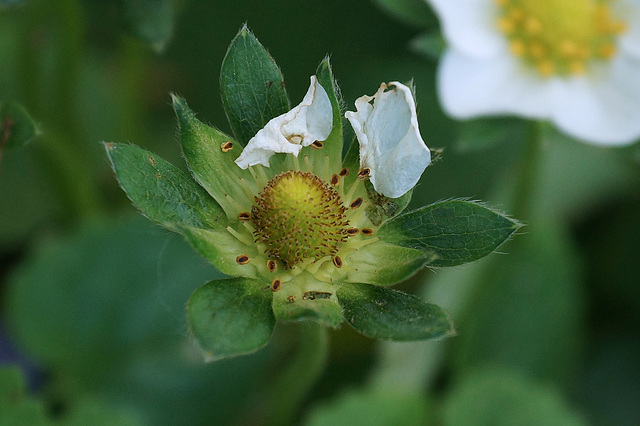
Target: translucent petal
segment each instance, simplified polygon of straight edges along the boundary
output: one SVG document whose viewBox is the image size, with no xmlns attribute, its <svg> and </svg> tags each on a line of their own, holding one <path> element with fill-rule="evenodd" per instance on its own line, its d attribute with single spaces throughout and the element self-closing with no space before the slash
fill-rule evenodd
<svg viewBox="0 0 640 426">
<path fill-rule="evenodd" d="M 260 164 L 269 168 L 269 159 L 275 153 L 288 153 L 298 155 L 303 146 L 307 146 L 316 141 L 323 141 L 329 136 L 333 124 L 332 108 L 329 98 L 325 90 L 318 82 L 315 76 L 311 76 L 311 84 L 305 96 L 300 104 L 286 113 L 272 119 L 250 140 L 240 156 L 236 160 L 236 164 L 245 170 L 249 166 Z"/>
<path fill-rule="evenodd" d="M 640 62 L 623 55 L 619 56 L 597 76 L 569 79 L 563 87 L 563 91 L 549 107 L 553 108 L 552 120 L 556 126 L 568 134 L 594 144 L 614 146 L 632 143 L 640 137 L 640 78 Z"/>
<path fill-rule="evenodd" d="M 344 115 L 350 122 L 358 138 L 361 168 L 368 168 L 370 172 L 370 179 L 376 191 L 388 197 L 395 198 L 400 197 L 416 185 L 421 175 L 430 162 L 430 152 L 419 133 L 415 103 L 410 88 L 398 82 L 382 83 L 374 96 L 362 96 L 355 101 L 357 112 L 348 112 Z"/>
<path fill-rule="evenodd" d="M 611 6 L 616 13 L 616 16 L 622 18 L 626 25 L 626 31 L 621 34 L 619 40 L 621 47 L 625 52 L 634 56 L 640 61 L 640 0 L 622 0 L 617 2 L 612 2 Z"/>
<path fill-rule="evenodd" d="M 499 11 L 492 0 L 428 0 L 440 18 L 442 29 L 446 39 L 452 46 L 468 55 L 480 57 L 492 56 L 499 49 L 506 44 L 504 38 L 497 29 L 496 23 Z"/>
<path fill-rule="evenodd" d="M 487 59 L 471 57 L 455 50 L 447 51 L 439 64 L 438 75 L 438 91 L 441 102 L 446 112 L 456 118 L 470 118 L 484 115 L 515 114 L 531 118 L 544 119 L 550 116 L 551 106 L 562 86 L 562 81 L 558 78 L 543 78 L 527 68 L 506 52 L 502 55 Z"/>
</svg>

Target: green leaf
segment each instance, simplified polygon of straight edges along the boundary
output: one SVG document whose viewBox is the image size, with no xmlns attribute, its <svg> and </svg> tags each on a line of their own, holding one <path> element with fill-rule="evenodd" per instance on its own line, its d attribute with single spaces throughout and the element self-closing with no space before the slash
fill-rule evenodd
<svg viewBox="0 0 640 426">
<path fill-rule="evenodd" d="M 338 173 L 342 166 L 343 134 L 339 95 L 339 90 L 333 75 L 329 59 L 327 56 L 319 65 L 316 71 L 316 76 L 320 85 L 326 90 L 332 106 L 333 118 L 332 130 L 328 137 L 323 143 L 323 148 L 319 150 L 311 147 L 306 150 L 309 157 L 315 164 L 323 164 L 326 155 L 329 159 L 330 173 Z"/>
<path fill-rule="evenodd" d="M 457 150 L 464 153 L 469 152 L 475 152 L 488 149 L 500 144 L 509 143 L 526 138 L 527 127 L 524 120 L 515 118 L 484 118 L 460 123 L 460 128 L 456 145 Z"/>
<path fill-rule="evenodd" d="M 3 148 L 10 149 L 25 145 L 40 133 L 38 126 L 24 108 L 19 104 L 11 102 L 0 103 L 0 153 Z"/>
<path fill-rule="evenodd" d="M 580 416 L 573 412 L 555 389 L 540 384 L 508 370 L 489 370 L 479 372 L 459 383 L 452 391 L 445 402 L 444 409 L 444 423 L 448 426 L 478 426 L 483 425 L 506 426 L 516 425 L 523 426 L 578 426 L 586 424 Z"/>
<path fill-rule="evenodd" d="M 254 181 L 249 171 L 241 169 L 234 161 L 240 154 L 242 150 L 240 146 L 228 136 L 218 130 L 203 123 L 196 118 L 195 114 L 188 106 L 185 100 L 173 94 L 173 107 L 177 116 L 179 124 L 182 149 L 190 169 L 195 178 L 219 204 L 228 211 L 234 209 L 233 205 L 225 195 L 229 195 L 234 200 L 242 204 L 241 200 L 246 200 L 248 205 L 254 201 L 249 200 L 241 182 L 242 178 L 249 185 Z"/>
<path fill-rule="evenodd" d="M 290 105 L 280 70 L 271 56 L 248 29 L 245 24 L 231 43 L 222 64 L 220 81 L 223 104 L 232 129 L 238 141 L 244 145 L 251 138 L 273 118 L 285 113 L 290 109 Z"/>
<path fill-rule="evenodd" d="M 147 43 L 157 52 L 162 52 L 172 35 L 174 22 L 174 12 L 172 0 L 121 0 L 126 27 L 134 36 Z"/>
<path fill-rule="evenodd" d="M 420 250 L 437 258 L 429 265 L 435 267 L 444 267 L 460 265 L 482 258 L 495 250 L 521 227 L 520 223 L 474 202 L 458 200 L 451 200 L 433 204 L 399 216 L 384 225 L 379 231 L 379 236 L 386 242 Z"/>
<path fill-rule="evenodd" d="M 389 244 L 383 241 L 377 241 L 351 253 L 343 259 L 343 263 L 350 268 L 344 280 L 347 282 L 371 284 L 386 286 L 393 285 L 409 278 L 421 269 L 434 261 L 433 255 L 430 256 L 419 250 Z"/>
<path fill-rule="evenodd" d="M 25 387 L 24 378 L 19 368 L 15 367 L 0 367 L 0 423 L 4 426 L 37 425 L 44 425 L 49 424 L 46 418 L 44 407 L 37 401 L 28 399 L 25 393 Z"/>
<path fill-rule="evenodd" d="M 423 55 L 435 61 L 439 60 L 446 47 L 446 42 L 440 32 L 434 33 L 427 33 L 419 35 L 411 41 L 411 47 L 414 51 Z"/>
<path fill-rule="evenodd" d="M 272 292 L 264 286 L 262 281 L 244 278 L 211 281 L 194 292 L 188 303 L 187 312 L 190 330 L 209 360 L 213 360 L 251 353 L 266 345 L 270 338 L 275 324 L 275 319 L 272 308 Z"/>
<path fill-rule="evenodd" d="M 454 334 L 453 326 L 446 312 L 436 305 L 430 304 L 415 296 L 398 291 L 366 284 L 344 284 L 337 292 L 338 300 L 342 308 L 345 320 L 358 332 L 368 337 L 383 340 L 408 341 L 443 338 Z"/>
<path fill-rule="evenodd" d="M 379 426 L 422 426 L 435 424 L 433 408 L 421 393 L 394 392 L 367 389 L 365 390 L 352 390 L 342 393 L 339 397 L 328 403 L 320 404 L 312 408 L 304 426 L 349 426 L 356 425 Z"/>
<path fill-rule="evenodd" d="M 151 220 L 175 231 L 178 226 L 187 226 L 199 228 L 220 228 L 226 221 L 226 217 L 218 204 L 206 192 L 184 173 L 173 165 L 152 153 L 134 145 L 105 143 L 106 151 L 120 185 L 135 206 L 146 216 Z"/>
<path fill-rule="evenodd" d="M 376 192 L 369 180 L 365 181 L 365 187 L 371 204 L 367 208 L 367 216 L 375 226 L 379 226 L 383 223 L 401 213 L 408 205 L 411 200 L 413 192 L 413 188 L 399 198 L 390 198 Z"/>
</svg>

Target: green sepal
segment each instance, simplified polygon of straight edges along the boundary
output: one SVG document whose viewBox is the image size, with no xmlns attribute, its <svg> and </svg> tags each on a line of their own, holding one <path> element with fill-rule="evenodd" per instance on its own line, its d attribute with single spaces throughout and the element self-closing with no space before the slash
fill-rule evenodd
<svg viewBox="0 0 640 426">
<path fill-rule="evenodd" d="M 185 158 L 194 177 L 200 184 L 226 211 L 233 210 L 232 205 L 225 194 L 229 195 L 236 202 L 249 205 L 254 200 L 249 200 L 242 186 L 241 178 L 249 185 L 254 181 L 249 171 L 241 169 L 234 161 L 242 153 L 242 148 L 232 138 L 220 131 L 199 121 L 184 99 L 172 94 L 173 107 L 178 119 L 181 145 Z M 231 142 L 231 149 L 224 151 L 222 147 Z"/>
<path fill-rule="evenodd" d="M 187 303 L 187 314 L 190 331 L 204 352 L 207 360 L 216 360 L 251 353 L 266 345 L 270 339 L 275 325 L 275 319 L 272 307 L 272 293 L 268 288 L 264 288 L 262 281 L 245 278 L 210 281 L 195 291 Z"/>
<path fill-rule="evenodd" d="M 360 333 L 368 337 L 383 340 L 406 341 L 437 339 L 453 335 L 454 331 L 453 325 L 446 312 L 436 305 L 430 304 L 415 296 L 391 289 L 365 284 L 344 284 L 337 292 L 338 300 L 341 306 L 345 321 Z"/>
<path fill-rule="evenodd" d="M 9 426 L 30 425 L 46 425 L 51 423 L 47 419 L 43 405 L 37 401 L 28 399 L 25 393 L 25 386 L 23 374 L 18 367 L 0 367 L 0 424 Z"/>
<path fill-rule="evenodd" d="M 227 275 L 233 276 L 254 277 L 258 275 L 254 263 L 250 262 L 244 265 L 239 265 L 236 261 L 237 256 L 248 254 L 251 258 L 254 254 L 255 248 L 250 248 L 251 252 L 247 253 L 249 248 L 240 242 L 225 229 L 202 229 L 194 227 L 182 226 L 177 229 L 198 252 L 215 266 L 219 270 Z"/>
<path fill-rule="evenodd" d="M 4 148 L 11 149 L 19 147 L 29 142 L 40 133 L 39 127 L 25 109 L 21 105 L 11 102 L 0 103 L 0 151 Z"/>
<path fill-rule="evenodd" d="M 240 143 L 245 144 L 273 118 L 285 113 L 291 108 L 284 84 L 282 73 L 271 56 L 244 24 L 232 41 L 222 63 L 220 82 L 223 105 L 228 119 L 236 138 Z"/>
<path fill-rule="evenodd" d="M 366 212 L 367 216 L 375 226 L 379 226 L 385 222 L 400 214 L 408 205 L 411 200 L 413 192 L 413 188 L 403 195 L 397 198 L 389 198 L 375 191 L 371 182 L 367 179 L 365 186 L 369 200 L 371 203 L 367 208 Z"/>
<path fill-rule="evenodd" d="M 169 229 L 174 230 L 181 226 L 200 228 L 220 228 L 226 224 L 226 218 L 220 206 L 201 187 L 182 171 L 157 155 L 134 145 L 110 143 L 105 143 L 105 148 L 113 169 L 120 185 L 134 205 L 149 219 Z"/>
<path fill-rule="evenodd" d="M 498 117 L 494 118 L 485 118 L 466 121 L 460 123 L 457 140 L 455 146 L 456 150 L 460 152 L 477 152 L 490 149 L 500 144 L 508 143 L 514 140 L 522 140 L 526 138 L 527 134 L 527 130 L 526 121 L 518 118 L 510 117 Z"/>
<path fill-rule="evenodd" d="M 362 248 L 350 254 L 343 259 L 344 264 L 350 267 L 343 281 L 354 283 L 363 283 L 384 286 L 390 286 L 408 279 L 424 267 L 434 261 L 435 257 L 433 253 L 429 255 L 420 250 L 393 245 L 383 241 L 377 241 Z"/>
<path fill-rule="evenodd" d="M 315 164 L 319 165 L 323 164 L 325 160 L 325 156 L 329 156 L 329 161 L 330 173 L 338 173 L 342 166 L 343 132 L 339 96 L 339 89 L 335 81 L 328 56 L 327 56 L 319 65 L 316 71 L 316 76 L 319 83 L 325 90 L 330 100 L 332 108 L 333 120 L 331 133 L 323 143 L 323 148 L 319 150 L 312 147 L 305 149 L 306 153 Z"/>
<path fill-rule="evenodd" d="M 519 229 L 522 225 L 516 221 L 474 202 L 459 200 L 450 200 L 433 204 L 401 215 L 386 223 L 378 232 L 380 238 L 389 243 L 420 250 L 429 255 L 437 257 L 428 266 L 437 267 L 445 267 L 461 265 L 481 258 L 491 253 Z"/>
<path fill-rule="evenodd" d="M 127 30 L 134 36 L 147 43 L 157 52 L 162 52 L 172 35 L 174 22 L 174 9 L 172 0 L 122 0 L 121 5 Z"/>
<path fill-rule="evenodd" d="M 305 320 L 310 320 L 325 326 L 335 328 L 339 326 L 343 321 L 341 309 L 336 296 L 336 285 L 319 281 L 305 273 L 303 273 L 294 278 L 295 283 L 285 283 L 280 291 L 274 293 L 273 304 L 274 313 L 278 319 L 290 321 Z"/>
</svg>

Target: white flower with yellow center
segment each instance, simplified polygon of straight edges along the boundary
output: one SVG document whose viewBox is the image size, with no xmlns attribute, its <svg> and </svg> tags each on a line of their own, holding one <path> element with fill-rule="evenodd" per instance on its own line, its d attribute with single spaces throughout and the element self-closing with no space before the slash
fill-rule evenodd
<svg viewBox="0 0 640 426">
<path fill-rule="evenodd" d="M 573 136 L 596 144 L 615 145 L 630 143 L 640 137 L 640 12 L 640 2 L 636 0 L 429 0 L 440 18 L 444 35 L 450 45 L 439 65 L 438 86 L 440 98 L 446 111 L 456 118 L 470 118 L 485 115 L 514 114 L 537 119 L 548 119 L 563 131 Z"/>
</svg>

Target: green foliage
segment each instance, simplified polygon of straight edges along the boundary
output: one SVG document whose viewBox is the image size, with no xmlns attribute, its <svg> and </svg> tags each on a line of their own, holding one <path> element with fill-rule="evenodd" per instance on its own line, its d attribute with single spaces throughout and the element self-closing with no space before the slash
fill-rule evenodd
<svg viewBox="0 0 640 426">
<path fill-rule="evenodd" d="M 582 346 L 583 324 L 583 291 L 580 286 L 580 265 L 571 248 L 571 244 L 553 224 L 550 220 L 548 223 L 533 223 L 528 227 L 530 232 L 526 237 L 516 240 L 508 247 L 510 254 L 499 259 L 489 259 L 480 269 L 479 274 L 475 276 L 476 286 L 468 298 L 469 303 L 458 320 L 457 325 L 460 335 L 452 345 L 451 359 L 455 367 L 456 375 L 465 376 L 485 366 L 506 366 L 563 386 L 570 386 L 573 382 L 579 366 L 576 362 Z"/>
<path fill-rule="evenodd" d="M 275 323 L 275 319 L 272 308 L 272 292 L 262 287 L 260 281 L 246 278 L 231 279 L 212 281 L 197 289 L 190 298 L 187 307 L 187 314 L 191 331 L 204 351 L 208 360 L 212 360 L 244 354 L 252 352 L 264 346 L 270 339 Z"/>
<path fill-rule="evenodd" d="M 491 253 L 521 227 L 518 222 L 476 203 L 458 200 L 451 200 L 430 205 L 401 215 L 384 225 L 380 230 L 379 235 L 390 243 L 421 250 L 426 254 L 435 257 L 429 266 L 438 267 L 455 266 L 474 261 Z"/>
<path fill-rule="evenodd" d="M 28 143 L 39 134 L 39 130 L 38 126 L 25 109 L 21 105 L 10 102 L 0 102 L 0 155 L 3 149 L 10 149 L 19 147 Z"/>
<path fill-rule="evenodd" d="M 365 390 L 361 391 L 351 390 L 341 394 L 332 402 L 317 406 L 309 413 L 305 426 L 349 426 L 359 424 L 370 426 L 425 426 L 433 424 L 433 408 L 420 393 L 407 394 L 402 392 L 386 392 Z"/>
<path fill-rule="evenodd" d="M 420 0 L 375 0 L 379 7 L 383 8 L 389 13 L 399 19 L 415 26 L 426 27 L 433 25 L 435 22 L 435 18 L 433 15 L 427 2 Z"/>
<path fill-rule="evenodd" d="M 425 56 L 430 59 L 437 61 L 442 55 L 446 47 L 446 43 L 440 32 L 430 33 L 421 34 L 411 41 L 411 46 L 415 52 Z"/>
<path fill-rule="evenodd" d="M 44 408 L 41 403 L 28 399 L 25 393 L 25 385 L 23 376 L 20 370 L 15 367 L 0 367 L 0 424 L 8 426 L 17 426 L 26 424 L 35 426 L 48 424 L 46 417 Z"/>
<path fill-rule="evenodd" d="M 121 186 L 135 206 L 148 218 L 170 229 L 176 230 L 178 226 L 188 226 L 197 228 L 206 227 L 220 227 L 218 220 L 222 214 L 222 210 L 208 194 L 189 177 L 173 165 L 154 154 L 133 145 L 109 143 L 104 144 L 113 169 Z"/>
<path fill-rule="evenodd" d="M 143 41 L 149 44 L 155 51 L 159 52 L 163 51 L 172 36 L 174 23 L 174 9 L 172 0 L 120 0 L 126 26 L 129 32 Z"/>
<path fill-rule="evenodd" d="M 238 33 L 231 43 L 222 64 L 220 79 L 220 84 L 224 108 L 236 138 L 243 145 L 261 129 L 273 118 L 287 112 L 290 106 L 282 74 L 271 56 L 245 25 Z"/>
<path fill-rule="evenodd" d="M 523 140 L 527 135 L 527 131 L 529 128 L 524 120 L 515 118 L 482 118 L 461 123 L 460 126 L 458 139 L 456 143 L 456 149 L 462 152 L 476 152 L 488 149 L 501 144 L 512 143 L 514 141 Z"/>
<path fill-rule="evenodd" d="M 467 378 L 456 386 L 446 400 L 444 408 L 444 424 L 448 426 L 509 426 L 513 425 L 532 426 L 576 426 L 585 425 L 584 421 L 569 408 L 555 389 L 541 385 L 519 374 L 506 370 L 487 370 L 474 375 Z"/>
<path fill-rule="evenodd" d="M 449 336 L 454 333 L 453 326 L 447 314 L 440 307 L 425 302 L 418 297 L 395 290 L 364 284 L 345 284 L 339 290 L 337 294 L 346 322 L 360 333 L 368 337 L 384 340 L 406 341 L 428 339 L 435 339 Z"/>
<path fill-rule="evenodd" d="M 178 237 L 169 234 L 141 218 L 117 226 L 104 224 L 86 227 L 70 238 L 50 241 L 29 257 L 8 283 L 7 308 L 9 329 L 25 350 L 51 373 L 50 388 L 74 407 L 87 397 L 110 402 L 110 406 L 131 407 L 148 424 L 169 425 L 179 423 L 204 424 L 228 424 L 239 415 L 239 410 L 252 396 L 251 388 L 265 367 L 270 351 L 261 351 L 259 356 L 250 356 L 214 364 L 204 364 L 198 351 L 188 339 L 184 314 L 184 307 L 191 293 L 204 282 L 222 276 Z"/>
</svg>

